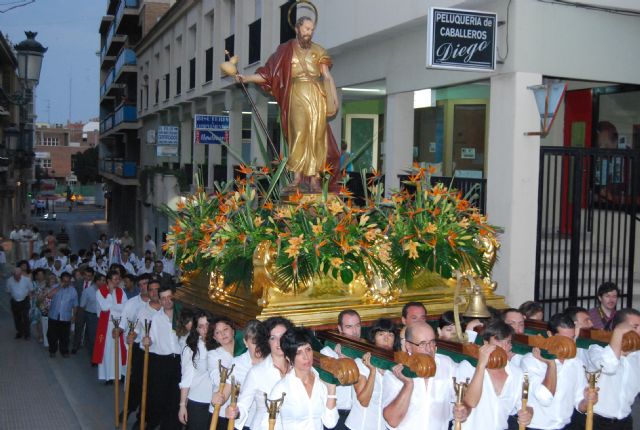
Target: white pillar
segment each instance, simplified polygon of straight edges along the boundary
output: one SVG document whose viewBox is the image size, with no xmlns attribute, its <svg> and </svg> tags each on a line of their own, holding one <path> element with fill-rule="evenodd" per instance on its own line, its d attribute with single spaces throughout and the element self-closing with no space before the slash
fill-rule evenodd
<svg viewBox="0 0 640 430">
<path fill-rule="evenodd" d="M 269 144 L 265 132 L 261 127 L 255 113 L 252 110 L 251 121 L 251 151 L 250 149 L 251 158 L 248 162 L 253 163 L 255 159 L 258 166 L 268 165 L 270 160 L 265 160 L 260 147 L 261 143 L 264 149 L 268 153 Z M 249 92 L 256 106 L 258 112 L 266 127 L 268 119 L 268 100 L 254 85 Z"/>
<path fill-rule="evenodd" d="M 540 130 L 539 115 L 532 92 L 526 87 L 542 83 L 541 74 L 516 72 L 491 77 L 489 138 L 487 168 L 487 206 L 488 222 L 501 227 L 506 231 L 500 237 L 502 245 L 492 276 L 498 283 L 498 293 L 505 295 L 507 303 L 517 308 L 524 301 L 534 298 L 538 187 L 540 138 L 536 136 L 524 136 L 525 132 Z"/>
<path fill-rule="evenodd" d="M 230 130 L 229 131 L 229 145 L 232 151 L 238 155 L 242 155 L 242 103 L 240 99 L 233 97 L 236 95 L 236 91 L 232 91 L 230 95 L 234 98 L 230 98 L 226 104 L 226 106 L 229 111 Z M 233 179 L 234 177 L 233 165 L 239 165 L 242 161 L 237 159 L 229 150 L 227 153 L 227 179 Z"/>
<path fill-rule="evenodd" d="M 388 196 L 392 189 L 399 189 L 400 183 L 397 175 L 402 174 L 411 167 L 413 158 L 414 123 L 413 92 L 404 92 L 406 93 L 391 94 L 386 97 L 385 127 L 384 140 L 380 148 L 383 152 L 383 171 L 385 175 L 385 191 Z"/>
</svg>

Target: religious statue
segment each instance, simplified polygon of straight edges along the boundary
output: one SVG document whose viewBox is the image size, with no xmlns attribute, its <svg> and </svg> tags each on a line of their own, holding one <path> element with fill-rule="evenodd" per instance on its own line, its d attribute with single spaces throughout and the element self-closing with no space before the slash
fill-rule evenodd
<svg viewBox="0 0 640 430">
<path fill-rule="evenodd" d="M 294 173 L 294 179 L 290 186 L 291 190 L 298 187 L 314 192 L 320 192 L 321 188 L 319 174 L 329 165 L 334 173 L 333 184 L 339 172 L 339 150 L 326 118 L 337 113 L 337 94 L 334 81 L 329 70 L 332 64 L 331 59 L 325 49 L 312 41 L 316 23 L 311 18 L 304 16 L 297 19 L 295 26 L 296 38 L 281 44 L 262 67 L 258 68 L 255 74 L 244 76 L 236 73 L 235 78 L 238 83 L 257 83 L 266 91 L 273 95 L 281 110 L 281 122 L 283 133 L 288 145 L 288 153 L 287 168 Z"/>
</svg>

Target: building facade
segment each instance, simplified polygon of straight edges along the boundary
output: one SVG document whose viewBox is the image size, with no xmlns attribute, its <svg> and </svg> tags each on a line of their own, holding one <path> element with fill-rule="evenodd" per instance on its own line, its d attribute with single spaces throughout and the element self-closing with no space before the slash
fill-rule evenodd
<svg viewBox="0 0 640 430">
<path fill-rule="evenodd" d="M 546 167 L 545 148 L 595 148 L 599 124 L 607 121 L 617 126 L 617 150 L 628 150 L 630 155 L 640 147 L 639 63 L 640 9 L 627 1 L 589 1 L 590 7 L 571 7 L 559 2 L 484 0 L 435 2 L 414 0 L 393 3 L 393 14 L 384 0 L 315 1 L 320 15 L 314 40 L 329 50 L 334 63 L 332 71 L 341 101 L 341 110 L 329 124 L 351 152 L 363 154 L 354 162 L 355 170 L 372 167 L 384 172 L 386 190 L 397 189 L 407 168 L 414 162 L 435 167 L 438 177 L 465 179 L 481 188 L 481 203 L 492 223 L 503 228 L 502 247 L 493 275 L 499 291 L 513 304 L 540 297 L 540 278 L 552 269 L 539 263 L 548 244 L 567 251 L 572 245 L 565 238 L 577 235 L 577 229 L 561 225 L 569 212 L 578 225 L 588 225 L 608 208 L 558 205 L 557 209 L 540 197 L 548 183 L 541 173 Z M 138 237 L 148 232 L 159 244 L 169 224 L 159 207 L 177 203 L 181 191 L 193 185 L 194 174 L 201 172 L 205 186 L 211 187 L 214 180 L 230 178 L 237 163 L 264 163 L 258 142 L 265 141 L 242 91 L 217 70 L 227 51 L 240 57 L 239 72 L 252 74 L 280 44 L 293 36 L 288 20 L 291 0 L 185 0 L 175 3 L 136 44 L 136 110 L 141 178 L 135 217 Z M 497 14 L 496 70 L 484 71 L 435 69 L 427 66 L 429 8 L 433 6 L 468 9 Z M 567 84 L 567 92 L 548 135 L 544 136 L 526 133 L 540 131 L 540 115 L 531 87 L 559 81 Z M 220 146 L 194 143 L 193 123 L 195 114 L 229 115 L 229 151 Z M 275 142 L 279 142 L 278 110 L 269 95 L 252 86 L 249 91 Z M 640 266 L 638 244 L 624 242 L 626 263 L 620 282 L 631 286 Z M 579 286 L 583 296 L 592 300 L 600 278 L 587 280 L 584 271 L 570 282 L 573 296 Z M 609 262 L 618 251 L 594 243 L 601 233 L 593 229 L 581 231 L 595 244 L 587 250 Z M 179 133 L 168 145 L 158 145 L 158 130 L 168 126 Z M 635 226 L 637 221 L 628 211 L 619 212 L 616 226 Z M 629 174 L 631 164 L 616 161 L 623 155 L 612 153 L 609 166 L 617 163 L 624 176 Z M 565 190 L 566 175 L 575 168 L 566 168 L 554 186 L 562 194 L 572 194 Z M 564 281 L 556 278 L 556 292 L 544 299 L 559 300 Z M 541 225 L 542 212 L 558 222 L 547 228 Z M 310 14 L 301 5 L 292 16 Z"/>
</svg>

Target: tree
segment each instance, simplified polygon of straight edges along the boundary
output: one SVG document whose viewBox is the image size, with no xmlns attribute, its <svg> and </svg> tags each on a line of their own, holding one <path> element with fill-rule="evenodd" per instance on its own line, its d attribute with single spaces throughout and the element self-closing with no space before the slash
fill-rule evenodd
<svg viewBox="0 0 640 430">
<path fill-rule="evenodd" d="M 72 155 L 72 160 L 73 170 L 81 184 L 100 182 L 100 179 L 98 165 L 99 164 L 98 157 L 98 148 L 90 148 L 83 152 Z"/>
</svg>

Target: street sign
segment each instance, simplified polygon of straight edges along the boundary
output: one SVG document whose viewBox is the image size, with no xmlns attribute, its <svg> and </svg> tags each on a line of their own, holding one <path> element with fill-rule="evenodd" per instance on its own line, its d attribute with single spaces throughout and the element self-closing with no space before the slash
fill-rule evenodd
<svg viewBox="0 0 640 430">
<path fill-rule="evenodd" d="M 427 49 L 427 67 L 461 70 L 490 71 L 495 70 L 496 58 L 496 47 L 497 15 L 493 13 L 443 8 L 430 8 L 428 24 Z"/>
<path fill-rule="evenodd" d="M 208 115 L 196 114 L 194 117 L 194 142 L 197 144 L 215 144 L 228 143 L 229 137 L 229 116 L 223 115 Z"/>
<path fill-rule="evenodd" d="M 161 125 L 163 126 L 159 126 L 155 137 L 157 145 L 173 145 L 177 146 L 179 143 L 179 127 L 175 126 Z"/>
</svg>

